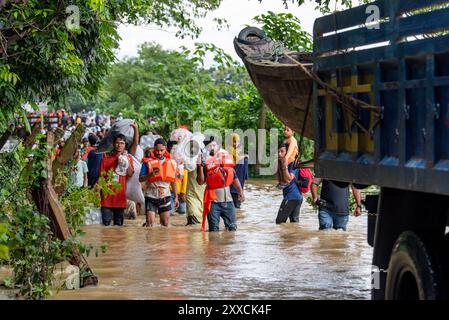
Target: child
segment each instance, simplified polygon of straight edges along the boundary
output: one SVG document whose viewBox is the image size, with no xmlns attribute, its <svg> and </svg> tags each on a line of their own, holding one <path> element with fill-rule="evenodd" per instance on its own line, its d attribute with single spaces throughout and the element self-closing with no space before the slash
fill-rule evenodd
<svg viewBox="0 0 449 320">
<path fill-rule="evenodd" d="M 288 168 L 290 172 L 294 163 L 298 155 L 299 151 L 297 141 L 294 136 L 294 131 L 290 128 L 286 126 L 284 129 L 284 135 L 285 139 L 283 143 L 288 149 L 286 154 L 284 158 L 279 159 L 277 175 L 278 181 L 279 181 L 278 188 L 281 189 L 285 188 L 290 182 L 283 179 L 280 173 L 279 167 L 285 166 L 289 167 Z"/>
<path fill-rule="evenodd" d="M 86 162 L 81 160 L 81 151 L 79 147 L 78 147 L 75 153 L 74 158 L 74 163 L 70 168 L 70 183 L 72 186 L 79 187 L 87 187 L 88 183 L 88 170 Z"/>
<path fill-rule="evenodd" d="M 298 155 L 299 151 L 297 141 L 294 136 L 294 131 L 290 128 L 286 126 L 284 129 L 284 133 L 285 139 L 283 143 L 289 145 L 288 150 L 286 156 L 287 162 L 287 166 L 290 166 L 296 159 Z"/>
</svg>

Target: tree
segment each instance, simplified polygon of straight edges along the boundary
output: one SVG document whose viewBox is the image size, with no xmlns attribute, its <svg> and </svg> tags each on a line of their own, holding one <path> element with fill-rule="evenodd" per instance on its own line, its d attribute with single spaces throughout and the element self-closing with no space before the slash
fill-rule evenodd
<svg viewBox="0 0 449 320">
<path fill-rule="evenodd" d="M 316 10 L 320 10 L 323 13 L 327 13 L 332 12 L 334 7 L 335 8 L 339 6 L 342 8 L 350 8 L 355 4 L 353 3 L 357 3 L 357 0 L 309 0 L 309 2 L 315 2 L 316 4 Z M 295 4 L 299 6 L 305 3 L 307 1 L 305 0 L 283 0 L 283 2 L 286 8 L 288 8 L 288 3 L 292 3 L 294 6 Z M 363 2 L 361 3 L 366 3 L 371 1 L 369 0 L 358 0 L 358 3 Z M 262 2 L 262 0 L 258 1 Z"/>
<path fill-rule="evenodd" d="M 203 16 L 208 12 L 217 8 L 222 0 L 163 0 L 159 1 L 147 0 L 129 1 L 79 0 L 75 1 L 61 0 L 47 1 L 29 0 L 27 1 L 2 1 L 0 15 L 0 54 L 2 58 L 0 62 L 0 98 L 2 125 L 0 131 L 4 131 L 4 121 L 10 120 L 16 111 L 22 112 L 20 105 L 28 101 L 32 103 L 44 100 L 55 102 L 61 101 L 69 92 L 77 90 L 85 96 L 94 95 L 100 87 L 110 64 L 115 59 L 113 50 L 118 47 L 119 36 L 117 31 L 118 23 L 150 23 L 159 26 L 172 26 L 178 28 L 178 36 L 196 36 L 201 30 L 193 20 Z"/>
<path fill-rule="evenodd" d="M 177 35 L 181 37 L 198 35 L 201 30 L 194 19 L 203 17 L 209 12 L 218 8 L 222 0 L 139 0 L 133 1 L 113 0 L 109 1 L 99 0 L 50 0 L 46 1 L 34 0 L 11 1 L 5 0 L 0 3 L 0 54 L 2 58 L 0 62 L 0 104 L 2 108 L 0 114 L 0 132 L 5 131 L 5 123 L 12 119 L 15 112 L 24 113 L 20 106 L 26 102 L 34 103 L 44 100 L 56 103 L 61 102 L 71 91 L 79 91 L 84 96 L 91 96 L 97 93 L 106 75 L 109 65 L 115 60 L 113 50 L 118 47 L 119 36 L 117 31 L 118 23 L 130 23 L 135 24 L 148 23 L 162 27 L 171 26 L 178 29 Z M 314 0 L 323 11 L 329 10 L 330 0 Z M 284 4 L 290 3 L 300 5 L 306 0 L 282 0 Z M 336 0 L 346 6 L 351 4 L 351 0 Z M 223 25 L 227 23 L 225 19 L 216 19 L 217 23 Z"/>
<path fill-rule="evenodd" d="M 143 130 L 151 129 L 166 137 L 179 125 L 183 124 L 192 128 L 194 121 L 201 121 L 203 129 L 211 128 L 216 129 L 240 129 L 244 131 L 248 129 L 258 130 L 259 115 L 263 108 L 263 102 L 244 68 L 220 49 L 211 44 L 197 43 L 194 50 L 171 51 L 162 49 L 159 45 L 152 43 L 145 43 L 140 49 L 137 57 L 128 59 L 114 65 L 103 89 L 105 100 L 91 105 L 77 105 L 77 108 L 91 108 L 103 111 L 109 111 L 115 114 L 122 112 L 124 116 L 136 119 Z M 280 129 L 282 125 L 270 112 L 266 112 L 266 126 L 268 130 L 275 127 Z M 204 69 L 204 59 L 207 54 L 211 54 L 216 63 L 212 69 Z M 154 123 L 149 125 L 147 118 L 152 118 Z"/>
<path fill-rule="evenodd" d="M 162 134 L 167 134 L 179 124 L 192 125 L 194 119 L 207 119 L 212 112 L 208 103 L 213 87 L 213 80 L 210 73 L 202 68 L 197 59 L 188 58 L 186 52 L 182 52 L 163 50 L 159 44 L 147 43 L 141 46 L 137 57 L 116 63 L 112 68 L 103 90 L 104 98 L 100 103 L 95 103 L 93 107 L 103 111 L 108 111 L 114 113 L 123 112 L 125 116 L 137 119 L 142 129 L 148 126 L 148 117 L 153 119 L 157 122 L 150 128 Z"/>
<path fill-rule="evenodd" d="M 288 49 L 295 51 L 313 51 L 312 36 L 301 28 L 301 20 L 290 13 L 275 13 L 269 10 L 266 14 L 258 15 L 252 19 L 257 23 L 262 24 L 262 29 L 272 40 L 281 41 Z"/>
</svg>

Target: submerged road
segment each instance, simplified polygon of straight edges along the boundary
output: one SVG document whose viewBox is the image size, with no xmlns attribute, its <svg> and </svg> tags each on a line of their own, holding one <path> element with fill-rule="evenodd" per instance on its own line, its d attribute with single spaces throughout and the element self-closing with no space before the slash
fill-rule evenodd
<svg viewBox="0 0 449 320">
<path fill-rule="evenodd" d="M 275 225 L 274 221 L 282 198 L 281 191 L 276 189 L 271 181 L 250 181 L 246 187 L 246 201 L 238 214 L 238 231 L 234 233 L 223 231 L 216 233 L 201 232 L 200 226 L 185 227 L 185 215 L 178 215 L 171 218 L 171 226 L 167 229 L 159 226 L 149 229 L 141 227 L 145 217 L 139 216 L 139 220 L 127 221 L 123 228 L 95 226 L 85 226 L 86 235 L 82 241 L 98 245 L 104 242 L 109 242 L 108 252 L 97 257 L 91 255 L 88 259 L 90 265 L 99 278 L 99 285 L 74 291 L 60 291 L 52 299 L 370 299 L 371 249 L 366 241 L 367 225 L 366 213 L 360 218 L 350 217 L 347 232 L 340 231 L 318 232 L 317 213 L 307 204 L 303 203 L 299 224 Z"/>
</svg>

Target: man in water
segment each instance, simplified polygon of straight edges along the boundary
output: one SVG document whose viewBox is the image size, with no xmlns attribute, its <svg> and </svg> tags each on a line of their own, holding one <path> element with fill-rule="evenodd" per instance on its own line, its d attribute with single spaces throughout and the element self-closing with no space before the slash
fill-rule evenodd
<svg viewBox="0 0 449 320">
<path fill-rule="evenodd" d="M 177 186 L 175 181 L 176 175 L 176 166 L 175 161 L 171 160 L 170 155 L 167 150 L 167 145 L 164 139 L 160 138 L 154 142 L 154 151 L 150 153 L 148 158 L 144 158 L 143 161 L 139 181 L 146 183 L 145 196 L 146 220 L 144 226 L 148 227 L 152 227 L 154 223 L 156 212 L 160 217 L 161 226 L 168 227 L 169 223 L 171 207 L 171 198 L 170 185 L 174 194 L 174 200 L 175 208 L 179 207 Z"/>
<path fill-rule="evenodd" d="M 206 184 L 204 200 L 202 230 L 204 230 L 206 215 L 209 225 L 209 232 L 219 231 L 220 216 L 223 219 L 226 229 L 230 231 L 237 231 L 237 226 L 236 219 L 235 208 L 230 190 L 230 184 L 234 185 L 239 194 L 239 201 L 243 203 L 245 199 L 243 190 L 235 173 L 233 160 L 231 155 L 220 147 L 212 137 L 209 141 L 205 141 L 206 147 L 209 153 L 209 157 L 199 165 L 198 170 L 197 182 L 201 185 Z"/>
<path fill-rule="evenodd" d="M 319 178 L 314 178 L 311 190 L 313 203 L 319 207 L 319 229 L 322 230 L 334 229 L 336 230 L 341 229 L 346 231 L 349 218 L 349 214 L 350 210 L 349 205 L 349 183 L 336 182 Z M 361 215 L 361 196 L 360 191 L 351 185 L 352 192 L 356 202 L 356 206 L 354 214 L 357 217 Z M 317 189 L 322 182 L 321 196 L 318 199 Z"/>
<path fill-rule="evenodd" d="M 127 182 L 127 178 L 132 176 L 134 172 L 132 157 L 126 152 L 126 139 L 124 135 L 119 134 L 114 137 L 113 143 L 114 149 L 112 152 L 105 154 L 100 163 L 100 175 L 107 176 L 111 170 L 112 172 L 112 177 L 113 181 L 120 184 L 122 188 L 113 190 L 114 194 L 108 195 L 101 194 L 101 205 L 102 221 L 105 226 L 111 225 L 110 224 L 113 219 L 114 225 L 123 226 L 125 208 L 127 208 L 126 190 Z M 125 172 L 118 172 L 119 160 L 122 160 L 122 157 L 127 157 L 128 165 Z"/>
</svg>

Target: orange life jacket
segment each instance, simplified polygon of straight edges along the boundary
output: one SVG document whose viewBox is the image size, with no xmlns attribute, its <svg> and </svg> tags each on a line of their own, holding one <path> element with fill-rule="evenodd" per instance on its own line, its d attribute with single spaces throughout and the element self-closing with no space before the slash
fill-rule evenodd
<svg viewBox="0 0 449 320">
<path fill-rule="evenodd" d="M 152 182 L 159 181 L 164 181 L 171 182 L 175 181 L 176 175 L 176 167 L 174 161 L 167 157 L 163 163 L 158 159 L 153 157 L 151 158 L 145 158 L 142 160 L 148 164 L 148 172 L 150 176 L 148 181 Z"/>
<path fill-rule="evenodd" d="M 234 164 L 232 156 L 226 154 L 222 154 L 217 157 L 213 157 L 209 158 L 206 162 L 206 179 L 207 187 L 212 190 L 220 188 L 227 187 L 231 185 L 234 179 Z"/>
</svg>

